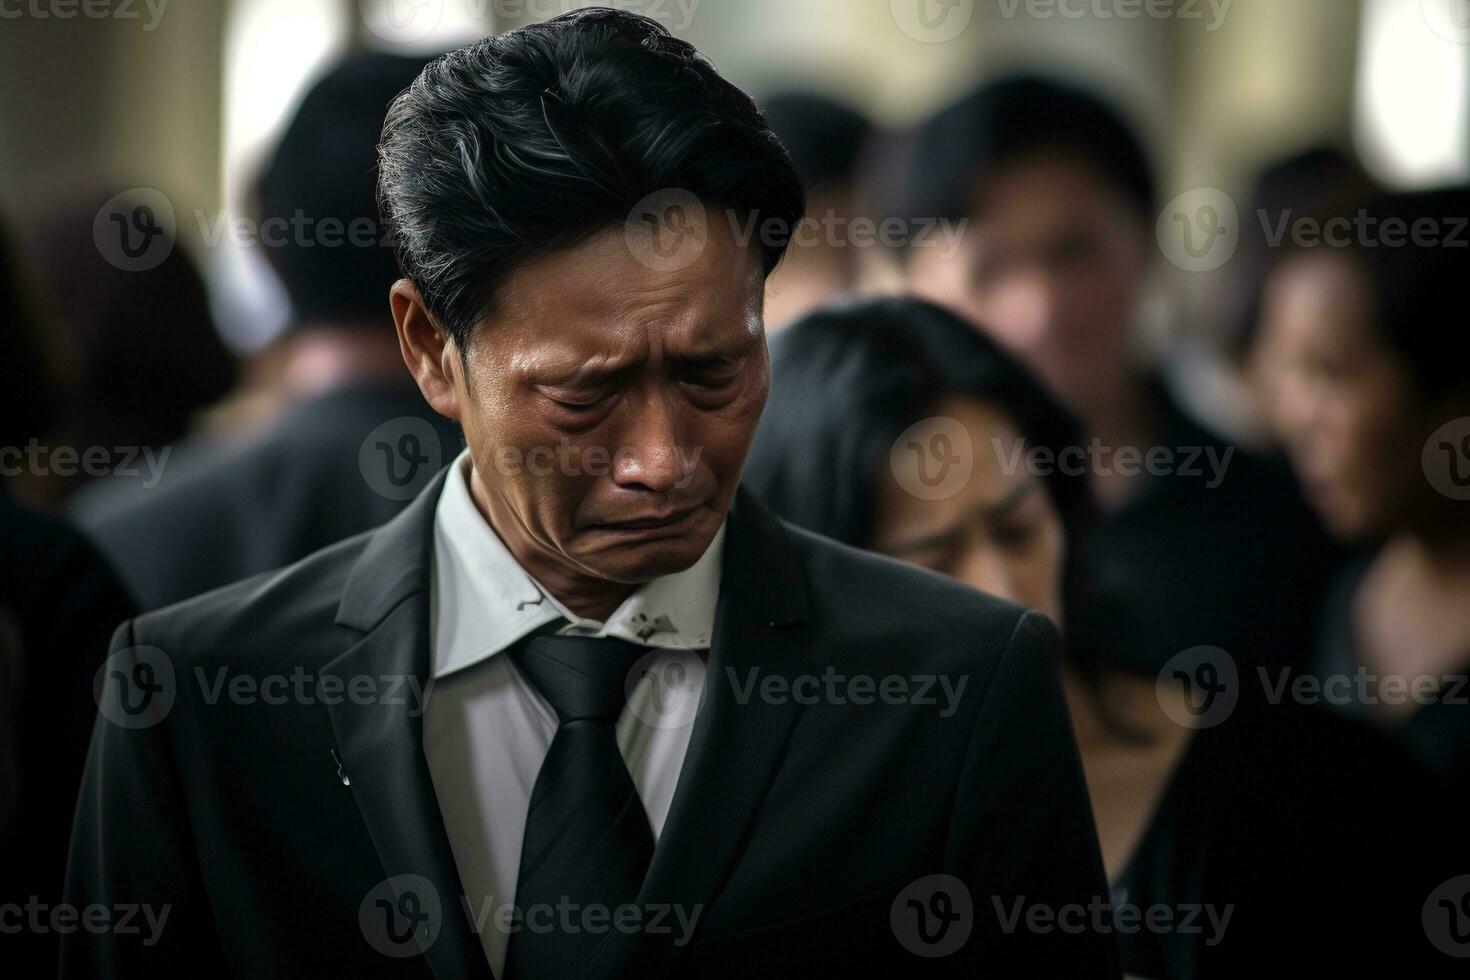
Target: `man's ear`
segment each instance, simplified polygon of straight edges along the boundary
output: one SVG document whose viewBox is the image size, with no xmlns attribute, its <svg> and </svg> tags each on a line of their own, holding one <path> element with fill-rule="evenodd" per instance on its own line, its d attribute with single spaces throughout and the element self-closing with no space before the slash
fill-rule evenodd
<svg viewBox="0 0 1470 980">
<path fill-rule="evenodd" d="M 455 341 L 436 322 L 428 310 L 416 286 L 408 279 L 399 279 L 390 290 L 390 303 L 403 358 L 427 402 L 438 413 L 456 421 L 461 421 L 460 384 L 461 360 Z"/>
</svg>

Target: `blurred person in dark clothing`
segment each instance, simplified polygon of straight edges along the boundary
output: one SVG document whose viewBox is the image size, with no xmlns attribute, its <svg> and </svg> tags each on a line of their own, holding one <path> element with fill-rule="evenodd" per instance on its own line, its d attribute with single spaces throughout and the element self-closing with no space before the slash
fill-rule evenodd
<svg viewBox="0 0 1470 980">
<path fill-rule="evenodd" d="M 377 220 L 375 148 L 388 104 L 419 72 L 425 59 L 366 53 L 341 62 L 309 90 L 257 184 L 262 249 L 287 289 L 295 321 L 283 343 L 281 372 L 290 403 L 266 430 L 242 442 L 180 447 L 157 486 L 104 487 L 78 505 L 75 515 L 121 572 L 145 610 L 158 607 L 288 562 L 391 518 L 460 447 L 458 430 L 427 407 L 404 371 L 385 298 L 397 275 L 393 252 Z"/>
<path fill-rule="evenodd" d="M 894 172 L 886 213 L 914 220 L 969 220 L 958 250 L 910 247 L 901 256 L 910 288 L 969 317 L 1022 359 L 1083 422 L 1087 451 L 1057 465 L 1088 468 L 1105 513 L 1096 537 L 1100 576 L 1136 615 L 1130 635 L 1117 623 L 1105 635 L 1153 668 L 1195 644 L 1212 644 L 1276 661 L 1300 662 L 1311 632 L 1307 615 L 1327 575 L 1321 539 L 1287 472 L 1235 447 L 1188 416 L 1137 351 L 1136 323 L 1154 256 L 1155 182 L 1144 151 L 1129 125 L 1107 104 L 1070 84 L 1022 75 L 989 83 L 919 125 Z"/>
<path fill-rule="evenodd" d="M 51 921 L 51 911 L 61 902 L 70 829 L 96 707 L 92 689 L 115 629 L 136 612 L 113 571 L 84 537 L 63 520 L 24 507 L 0 490 L 0 661 L 3 688 L 0 697 L 0 783 L 0 821 L 0 868 L 0 905 L 40 905 L 43 923 Z M 54 956 L 58 937 L 54 929 L 35 930 L 21 921 L 22 943 L 41 955 Z M 6 931 L 20 918 L 7 915 Z"/>
<path fill-rule="evenodd" d="M 22 949 L 38 962 L 55 956 L 57 932 L 30 928 L 27 907 L 39 908 L 44 923 L 61 900 L 67 844 L 95 707 L 91 688 L 114 629 L 135 612 L 112 572 L 80 534 L 61 521 L 23 506 L 8 492 L 7 481 L 0 481 L 0 870 L 0 929 L 9 934 L 3 946 L 12 956 Z M 4 324 L 4 377 L 0 387 L 0 447 L 16 447 L 45 435 L 61 416 L 60 377 L 29 298 L 22 296 L 18 262 L 0 233 L 0 324 Z"/>
<path fill-rule="evenodd" d="M 65 440 L 80 451 L 99 446 L 114 455 L 120 447 L 158 450 L 184 437 L 194 415 L 222 398 L 235 382 L 235 360 L 214 328 L 206 287 L 191 257 L 176 245 L 156 266 L 144 269 L 121 268 L 105 257 L 94 236 L 94 222 L 105 194 L 98 193 L 33 221 L 25 243 L 40 300 L 53 326 L 63 332 L 76 374 L 66 391 Z M 82 481 L 78 480 L 58 489 L 69 493 Z"/>
<path fill-rule="evenodd" d="M 1109 878 L 1125 973 L 1152 978 L 1337 975 L 1441 975 L 1419 924 L 1421 905 L 1433 884 L 1454 869 L 1415 851 L 1421 808 L 1433 809 L 1441 797 L 1425 773 L 1391 741 L 1355 721 L 1286 700 L 1273 704 L 1254 675 L 1241 672 L 1220 705 L 1198 710 L 1179 686 L 1136 669 L 1110 645 L 1090 646 L 1088 625 L 1111 601 L 1092 573 L 1099 554 L 1091 542 L 1097 509 L 1086 475 L 1007 466 L 1007 449 L 1023 441 L 1056 455 L 1080 439 L 1080 426 L 1016 359 L 951 311 L 916 299 L 879 299 L 826 308 L 800 320 L 772 341 L 773 390 L 747 464 L 746 481 L 781 517 L 835 539 L 914 563 L 1043 612 L 1061 626 L 1066 646 L 1063 678 Z M 958 479 L 927 486 L 913 478 L 939 460 L 913 462 L 911 451 L 942 432 Z M 1124 929 L 1129 916 L 1160 905 L 1178 916 L 1198 908 L 1198 929 Z M 1212 663 L 1224 672 L 1232 657 Z"/>
<path fill-rule="evenodd" d="M 1470 801 L 1470 533 L 1470 339 L 1465 329 L 1463 279 L 1470 266 L 1470 190 L 1460 188 L 1383 197 L 1363 211 L 1347 245 L 1287 249 L 1265 283 L 1262 337 L 1281 356 L 1279 400 L 1275 412 L 1292 459 L 1311 500 L 1332 533 L 1362 550 L 1336 582 L 1323 615 L 1313 673 L 1337 680 L 1329 703 L 1395 733 L 1462 796 Z"/>
<path fill-rule="evenodd" d="M 1254 183 L 1250 209 L 1241 226 L 1241 241 L 1226 270 L 1231 286 L 1220 297 L 1229 306 L 1223 318 L 1229 330 L 1229 353 L 1244 381 L 1251 425 L 1260 444 L 1279 449 L 1279 436 L 1271 416 L 1282 358 L 1263 341 L 1259 328 L 1263 285 L 1274 254 L 1288 240 L 1283 236 L 1305 219 L 1321 220 L 1334 215 L 1350 216 L 1378 194 L 1376 183 L 1352 154 L 1332 146 L 1314 146 L 1274 162 L 1263 168 Z"/>
<path fill-rule="evenodd" d="M 860 111 L 831 97 L 812 92 L 790 91 L 772 95 L 761 104 L 768 124 L 788 150 L 808 196 L 807 216 L 784 260 L 767 282 L 765 315 L 768 329 L 778 329 L 821 303 L 856 286 L 861 272 L 861 249 L 854 246 L 848 224 L 859 215 L 858 192 L 859 162 L 874 126 Z"/>
</svg>

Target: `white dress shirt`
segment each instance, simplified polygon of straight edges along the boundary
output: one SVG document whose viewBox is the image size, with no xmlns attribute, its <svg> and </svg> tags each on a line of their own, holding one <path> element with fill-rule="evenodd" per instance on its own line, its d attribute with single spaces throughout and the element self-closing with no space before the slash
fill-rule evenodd
<svg viewBox="0 0 1470 980">
<path fill-rule="evenodd" d="M 615 637 L 652 648 L 617 726 L 618 744 L 658 840 L 678 781 L 704 680 L 704 655 L 710 645 L 720 581 L 720 559 L 725 531 L 723 525 L 704 554 L 690 569 L 639 586 L 603 624 L 571 613 L 524 570 L 476 508 L 467 486 L 472 464 L 467 450 L 453 464 L 436 509 L 431 609 L 431 688 L 424 719 L 424 749 L 469 911 L 492 969 L 500 975 L 510 935 L 502 930 L 506 907 L 513 903 L 530 795 L 558 724 L 553 710 L 503 653 L 525 635 L 560 622 L 560 634 Z M 458 904 L 460 896 L 444 896 L 445 904 Z"/>
</svg>

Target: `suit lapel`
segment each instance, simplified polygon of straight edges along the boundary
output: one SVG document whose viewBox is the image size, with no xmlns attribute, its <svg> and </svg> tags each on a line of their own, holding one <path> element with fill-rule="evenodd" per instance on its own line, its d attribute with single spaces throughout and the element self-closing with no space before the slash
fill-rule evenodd
<svg viewBox="0 0 1470 980">
<path fill-rule="evenodd" d="M 806 585 L 802 568 L 778 520 L 742 488 L 730 515 L 715 628 L 704 691 L 704 703 L 695 721 L 684 767 L 638 903 L 682 907 L 686 916 L 698 913 L 702 920 L 740 854 L 746 830 L 779 763 L 801 708 L 793 698 L 765 700 L 758 695 L 761 681 L 773 675 L 788 679 L 809 671 Z M 657 975 L 679 951 L 656 937 L 613 934 L 581 976 Z M 678 922 L 671 912 L 664 924 Z"/>
<path fill-rule="evenodd" d="M 411 715 L 412 700 L 391 704 L 352 698 L 349 694 L 328 705 L 338 750 L 349 784 L 387 876 L 416 875 L 428 880 L 438 895 L 441 912 L 438 935 L 423 955 L 438 980 L 489 980 L 492 976 L 481 945 L 460 905 L 463 893 L 422 746 L 422 718 Z M 353 678 L 415 678 L 426 691 L 429 668 L 429 592 L 434 514 L 445 477 L 442 472 L 408 508 L 373 534 L 349 576 L 337 616 L 338 624 L 366 635 L 322 671 L 341 680 L 343 692 L 350 692 Z"/>
<path fill-rule="evenodd" d="M 742 488 L 731 511 L 703 707 L 696 719 L 683 771 L 638 902 L 679 907 L 703 917 L 738 858 L 746 830 L 781 759 L 801 707 L 794 699 L 766 700 L 758 696 L 760 681 L 774 675 L 790 680 L 810 671 L 807 594 L 803 569 L 778 520 Z M 411 715 L 407 704 L 354 703 L 349 696 L 329 707 L 344 770 L 387 877 L 417 875 L 428 879 L 438 893 L 442 909 L 440 933 L 423 955 L 439 980 L 493 980 L 480 943 L 459 903 L 463 893 L 422 746 L 422 719 Z M 352 677 L 414 677 L 427 685 L 430 643 L 429 600 L 434 514 L 445 477 L 443 472 L 405 511 L 373 534 L 349 576 L 337 617 L 338 624 L 364 635 L 323 670 L 349 689 Z M 622 976 L 636 960 L 639 974 L 659 972 L 679 951 L 669 943 L 614 931 L 584 976 Z"/>
</svg>

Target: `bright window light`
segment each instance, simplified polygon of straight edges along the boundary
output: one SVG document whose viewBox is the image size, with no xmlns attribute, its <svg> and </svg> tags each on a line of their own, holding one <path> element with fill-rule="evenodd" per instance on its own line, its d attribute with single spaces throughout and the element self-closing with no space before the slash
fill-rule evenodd
<svg viewBox="0 0 1470 980">
<path fill-rule="evenodd" d="M 1470 0 L 1367 0 L 1364 8 L 1356 114 L 1358 148 L 1367 166 L 1386 182 L 1399 187 L 1425 186 L 1470 178 Z"/>
</svg>

